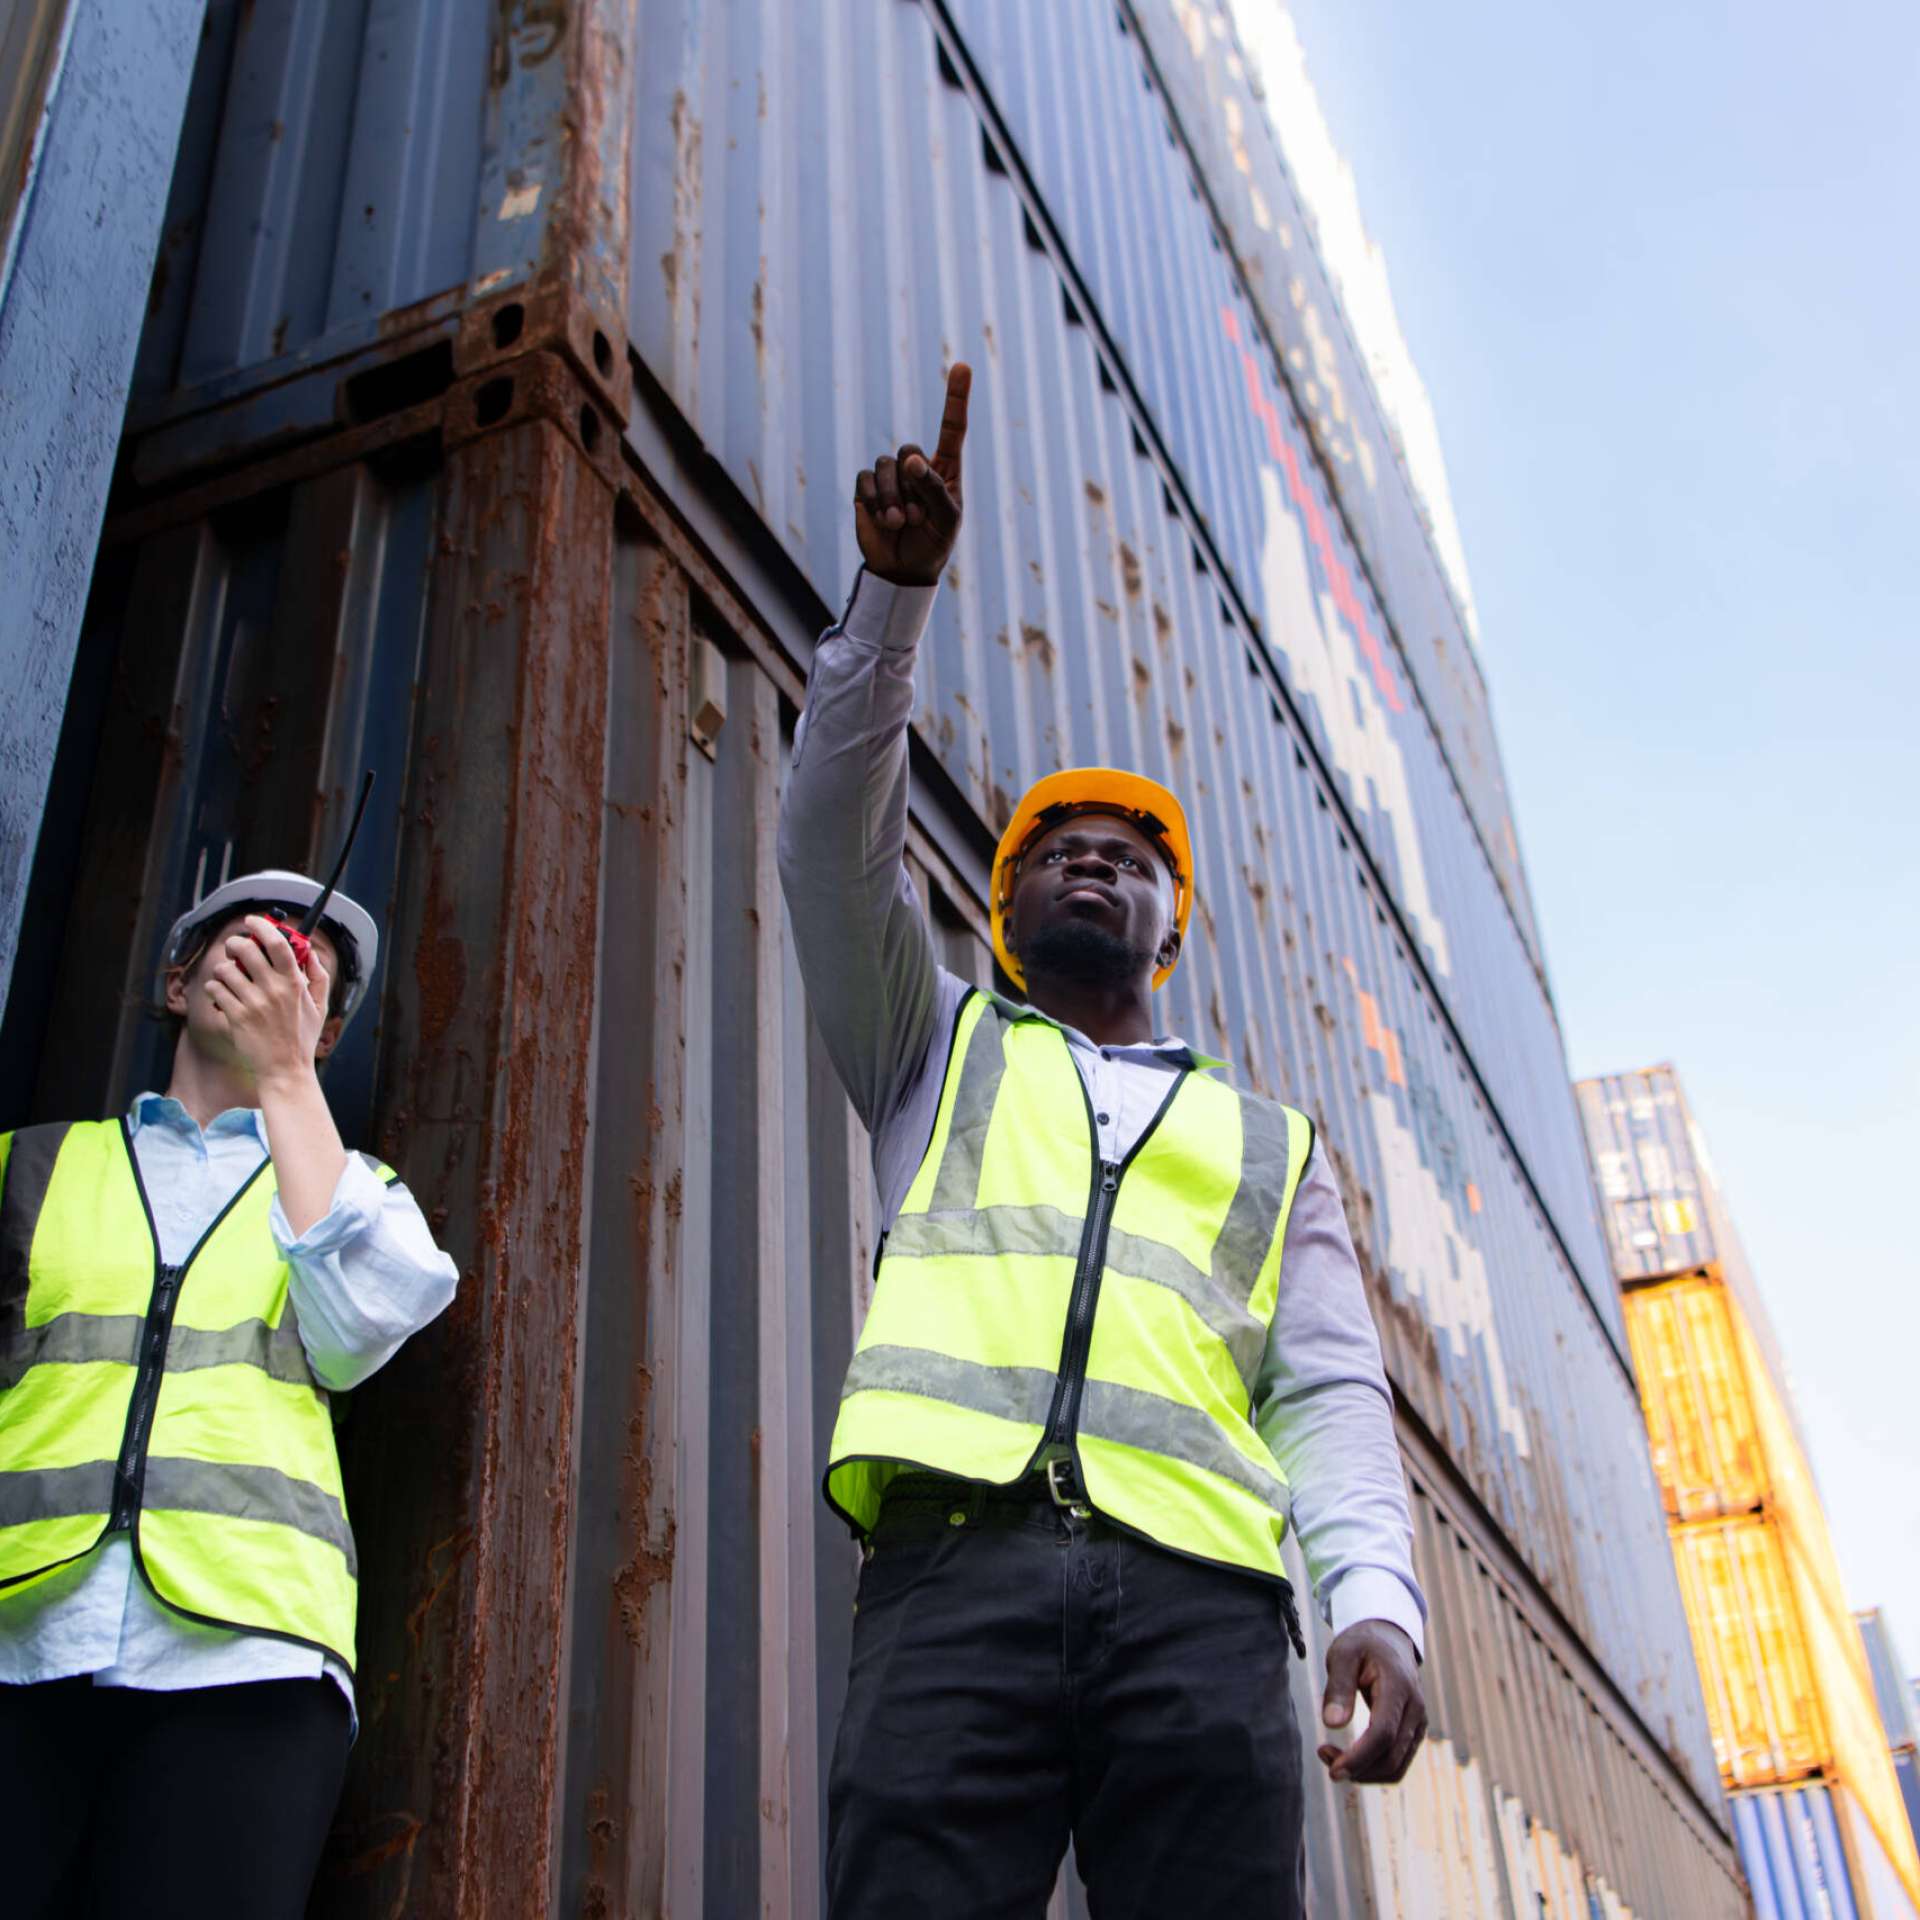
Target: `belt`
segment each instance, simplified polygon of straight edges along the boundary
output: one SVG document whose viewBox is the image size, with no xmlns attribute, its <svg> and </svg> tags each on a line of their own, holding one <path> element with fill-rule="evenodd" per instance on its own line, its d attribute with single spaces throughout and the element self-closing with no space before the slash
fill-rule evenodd
<svg viewBox="0 0 1920 1920">
<path fill-rule="evenodd" d="M 984 1483 L 926 1471 L 912 1470 L 899 1473 L 885 1486 L 883 1502 L 961 1503 L 973 1508 L 1032 1505 L 1047 1503 L 1085 1519 L 1094 1513 L 1072 1457 L 1058 1456 L 1013 1483 Z"/>
</svg>

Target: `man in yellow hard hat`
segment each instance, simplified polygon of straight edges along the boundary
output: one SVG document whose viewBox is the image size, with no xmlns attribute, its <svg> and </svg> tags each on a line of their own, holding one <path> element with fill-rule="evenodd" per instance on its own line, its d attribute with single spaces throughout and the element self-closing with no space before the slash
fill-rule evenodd
<svg viewBox="0 0 1920 1920">
<path fill-rule="evenodd" d="M 781 822 L 780 867 L 809 998 L 834 1064 L 870 1134 L 884 1230 L 873 1302 L 848 1372 L 827 1466 L 826 1497 L 864 1543 L 850 1678 L 829 1784 L 829 1910 L 834 1920 L 1042 1915 L 1069 1838 L 1099 1919 L 1302 1913 L 1302 1762 L 1286 1679 L 1289 1650 L 1306 1655 L 1279 1542 L 1296 1530 L 1330 1639 L 1322 1719 L 1342 1729 L 1361 1694 L 1371 1721 L 1353 1744 L 1318 1749 L 1335 1780 L 1385 1783 L 1404 1775 L 1426 1726 L 1417 1669 L 1425 1606 L 1410 1566 L 1410 1520 L 1378 1345 L 1338 1196 L 1305 1114 L 1233 1088 L 1188 1044 L 1157 1030 L 1153 993 L 1177 965 L 1193 899 L 1195 858 L 1180 801 L 1144 776 L 1102 767 L 1054 772 L 1024 795 L 996 851 L 990 900 L 995 953 L 1023 1001 L 976 990 L 941 967 L 904 867 L 914 655 L 959 529 L 970 370 L 954 367 L 934 456 L 905 445 L 858 476 L 854 520 L 864 566 L 843 619 L 817 647 Z"/>
</svg>

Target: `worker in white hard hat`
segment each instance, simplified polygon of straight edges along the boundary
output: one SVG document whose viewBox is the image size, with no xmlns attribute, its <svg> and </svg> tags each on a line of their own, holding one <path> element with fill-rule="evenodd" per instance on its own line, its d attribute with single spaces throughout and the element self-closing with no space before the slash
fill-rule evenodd
<svg viewBox="0 0 1920 1920">
<path fill-rule="evenodd" d="M 1280 1542 L 1296 1534 L 1328 1634 L 1322 1721 L 1337 1736 L 1366 1700 L 1366 1730 L 1318 1753 L 1338 1783 L 1401 1779 L 1426 1728 L 1418 1668 L 1425 1604 L 1410 1564 L 1411 1522 L 1380 1351 L 1338 1193 L 1305 1113 L 1247 1091 L 1155 1019 L 1155 991 L 1179 965 L 1196 890 L 1196 850 L 1178 796 L 1142 774 L 1072 767 L 1042 777 L 1013 808 L 992 864 L 988 906 L 994 951 L 1013 994 L 970 984 L 942 966 L 905 867 L 914 659 L 959 529 L 970 370 L 953 368 L 935 453 L 906 444 L 858 475 L 853 516 L 863 567 L 843 619 L 817 645 L 783 808 L 779 859 L 802 974 L 825 1047 L 870 1134 L 882 1233 L 872 1301 L 848 1371 L 826 1462 L 825 1496 L 863 1544 L 848 1690 L 829 1780 L 828 1896 L 831 1920 L 1042 1916 L 1070 1838 L 1093 1912 L 1106 1920 L 1302 1913 L 1303 1761 L 1288 1690 L 1289 1655 L 1307 1655 Z"/>
<path fill-rule="evenodd" d="M 302 1916 L 341 1786 L 352 1732 L 358 1571 L 334 1441 L 332 1396 L 363 1382 L 452 1299 L 457 1273 L 393 1169 L 343 1147 L 317 1074 L 375 978 L 379 934 L 364 907 L 297 872 L 266 870 L 231 879 L 179 916 L 163 947 L 158 1010 L 177 1036 L 166 1091 L 140 1093 L 122 1119 L 27 1126 L 0 1136 L 0 1834 L 8 1915 L 232 1915 L 289 1920 Z"/>
</svg>

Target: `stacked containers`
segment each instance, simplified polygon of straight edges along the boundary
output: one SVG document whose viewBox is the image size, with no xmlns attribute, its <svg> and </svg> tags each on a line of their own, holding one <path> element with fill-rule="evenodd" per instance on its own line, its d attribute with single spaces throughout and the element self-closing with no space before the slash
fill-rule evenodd
<svg viewBox="0 0 1920 1920">
<path fill-rule="evenodd" d="M 1913 1681 L 1906 1677 L 1887 1621 L 1878 1608 L 1865 1610 L 1857 1616 L 1876 1698 L 1912 1830 L 1920 1842 L 1920 1720 Z"/>
<path fill-rule="evenodd" d="M 1623 1284 L 1626 1325 L 1723 1779 L 1736 1796 L 1736 1833 L 1760 1903 L 1777 1896 L 1785 1914 L 1802 1911 L 1777 1889 L 1789 1869 L 1838 1911 L 1905 1914 L 1920 1906 L 1920 1859 L 1876 1708 L 1873 1680 L 1846 1600 L 1822 1504 L 1794 1421 L 1776 1341 L 1672 1067 L 1584 1080 L 1577 1089 L 1604 1206 L 1606 1231 Z M 1835 1861 L 1851 1860 L 1853 1883 L 1835 1892 Z M 1737 1797 L 1764 1790 L 1764 1802 L 1742 1807 Z"/>
<path fill-rule="evenodd" d="M 984 866 L 1010 793 L 1060 760 L 1122 758 L 1182 787 L 1209 864 L 1168 1020 L 1314 1111 L 1347 1196 L 1396 1391 L 1432 1618 L 1426 1675 L 1436 1731 L 1407 1790 L 1353 1814 L 1321 1783 L 1309 1805 L 1314 1894 L 1328 1910 L 1732 1913 L 1743 1901 L 1611 1279 L 1477 679 L 1390 459 L 1357 478 L 1312 407 L 1288 326 L 1338 327 L 1330 291 L 1281 307 L 1277 257 L 1319 274 L 1270 152 L 1219 154 L 1215 132 L 1257 115 L 1218 7 L 892 5 L 586 0 L 573 7 L 211 2 L 60 767 L 73 799 L 37 861 L 47 979 L 8 1003 L 40 1113 L 111 1110 L 149 1051 L 136 1011 L 158 937 L 201 860 L 263 865 L 332 843 L 361 763 L 395 796 L 356 848 L 351 890 L 391 906 L 380 1006 L 329 1075 L 348 1128 L 406 1169 L 468 1273 L 457 1306 L 360 1400 L 342 1440 L 364 1566 L 365 1727 L 320 1904 L 329 1912 L 807 1911 L 817 1885 L 822 1782 L 845 1663 L 853 1558 L 813 1485 L 873 1248 L 864 1144 L 809 1025 L 772 868 L 772 830 L 810 650 L 851 570 L 845 480 L 874 449 L 921 429 L 947 358 L 979 366 L 965 545 L 920 664 L 911 860 L 950 965 L 985 980 Z M 1356 372 L 1348 423 L 1386 444 Z"/>
</svg>

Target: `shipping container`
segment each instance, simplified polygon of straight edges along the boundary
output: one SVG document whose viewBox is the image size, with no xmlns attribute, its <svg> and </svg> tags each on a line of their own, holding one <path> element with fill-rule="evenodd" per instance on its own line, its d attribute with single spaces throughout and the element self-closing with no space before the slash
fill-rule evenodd
<svg viewBox="0 0 1920 1920">
<path fill-rule="evenodd" d="M 1890 1746 L 1911 1749 L 1920 1743 L 1920 1713 L 1916 1712 L 1913 1681 L 1906 1672 L 1889 1623 L 1883 1611 L 1878 1607 L 1860 1611 L 1856 1616 L 1864 1646 L 1876 1702 Z"/>
<path fill-rule="evenodd" d="M 856 1561 L 815 1489 L 875 1241 L 865 1145 L 808 1021 L 772 868 L 773 829 L 812 643 L 848 585 L 850 476 L 879 448 L 926 429 L 951 357 L 978 366 L 966 533 L 921 668 L 910 863 L 951 967 L 984 982 L 986 863 L 1012 793 L 1063 761 L 1117 759 L 1165 777 L 1189 798 L 1200 861 L 1198 910 L 1166 1017 L 1255 1086 L 1309 1107 L 1343 1186 L 1398 1399 L 1431 1619 L 1432 1752 L 1397 1794 L 1309 1797 L 1316 1912 L 1739 1914 L 1746 1910 L 1616 1295 L 1517 865 L 1492 854 L 1498 766 L 1470 675 L 1441 699 L 1386 583 L 1395 507 L 1372 523 L 1296 401 L 1276 315 L 1229 239 L 1254 185 L 1188 128 L 1187 102 L 1222 84 L 1214 10 L 840 1 L 805 22 L 779 5 L 246 6 L 208 6 L 111 512 L 75 673 L 3 1031 L 9 1117 L 110 1109 L 162 1064 L 140 1012 L 162 930 L 198 873 L 318 857 L 366 764 L 382 795 L 347 882 L 389 912 L 379 1002 L 328 1074 L 343 1128 L 400 1165 L 463 1265 L 457 1305 L 359 1396 L 342 1438 L 364 1573 L 362 1735 L 318 1910 L 346 1914 L 813 1912 Z"/>
<path fill-rule="evenodd" d="M 14 0 L 0 8 L 0 447 L 0 760 L 0 984 L 11 974 L 30 869 L 43 812 L 159 238 L 159 223 L 194 61 L 202 0 L 151 0 L 131 10 L 107 0 Z"/>
<path fill-rule="evenodd" d="M 580 142 L 597 180 L 619 167 L 632 227 L 622 285 L 637 385 L 626 434 L 637 455 L 677 437 L 822 607 L 837 606 L 851 569 L 842 476 L 925 421 L 945 357 L 968 351 L 981 368 L 968 473 L 974 562 L 959 561 L 922 663 L 920 731 L 975 885 L 1013 792 L 1054 764 L 1121 758 L 1181 788 L 1212 855 L 1170 1017 L 1254 1082 L 1353 1116 L 1326 1134 L 1346 1177 L 1377 1201 L 1370 1247 L 1401 1390 L 1455 1447 L 1555 1598 L 1638 1695 L 1665 1696 L 1678 1606 L 1651 1636 L 1621 1533 L 1654 1548 L 1644 1459 L 1603 1442 L 1635 1406 L 1619 1315 L 1551 1005 L 1456 792 L 1437 732 L 1379 621 L 1335 500 L 1277 380 L 1221 329 L 1222 301 L 1250 341 L 1256 309 L 1210 219 L 1194 160 L 1157 119 L 1124 195 L 1103 201 L 1110 245 L 1151 245 L 1134 263 L 1178 310 L 1128 342 L 1098 307 L 978 62 L 1022 45 L 994 4 L 953 11 L 894 0 L 868 17 L 828 7 L 808 34 L 783 10 L 651 3 L 641 13 L 646 60 L 596 59 Z M 502 288 L 585 223 L 588 296 L 563 308 L 560 343 L 612 415 L 627 411 L 625 358 L 600 352 L 621 326 L 606 310 L 608 195 L 586 196 L 576 218 L 550 152 L 508 167 L 490 145 L 555 97 L 563 66 L 531 24 L 502 86 L 451 8 L 355 19 L 290 7 L 272 25 L 229 11 L 210 30 L 169 214 L 165 283 L 144 348 L 127 465 L 137 487 L 173 485 L 240 446 L 287 446 L 380 406 L 427 400 L 546 321 Z M 1081 138 L 1086 177 L 1111 181 L 1103 100 L 1131 115 L 1153 105 L 1155 71 L 1126 13 L 1063 7 L 1102 91 L 1063 90 L 1049 139 Z M 1210 428 L 1205 466 L 1182 467 L 1129 368 L 1176 362 Z M 479 192 L 457 213 L 452 159 L 468 136 L 479 142 Z M 1706 1753 L 1697 1703 L 1672 1700 L 1679 1750 Z M 857 183 L 885 177 L 886 205 L 855 218 Z M 256 133 L 277 114 L 289 130 L 262 168 Z"/>
<path fill-rule="evenodd" d="M 1920 1904 L 1920 1858 L 1881 1714 L 1898 1702 L 1889 1647 L 1878 1700 L 1869 1651 L 1848 1605 L 1831 1534 L 1760 1299 L 1675 1070 L 1665 1067 L 1580 1082 L 1577 1092 L 1590 1136 L 1610 1240 L 1623 1282 L 1627 1330 L 1723 1779 L 1734 1790 L 1820 1779 L 1847 1791 L 1845 1819 L 1860 1828 L 1856 1865 L 1868 1878 L 1861 1911 L 1877 1913 L 1887 1905 L 1872 1889 L 1888 1879 Z"/>
<path fill-rule="evenodd" d="M 1687 1601 L 1723 1778 L 1733 1787 L 1797 1781 L 1819 1772 L 1831 1757 L 1831 1740 L 1826 1727 L 1807 1634 L 1795 1597 L 1781 1529 L 1763 1518 L 1677 1527 L 1673 1543 L 1682 1592 Z"/>
<path fill-rule="evenodd" d="M 1702 1274 L 1660 1286 L 1635 1289 L 1626 1295 L 1626 1322 L 1658 1478 L 1669 1518 L 1689 1521 L 1749 1513 L 1762 1501 L 1769 1483 L 1757 1423 L 1739 1357 L 1730 1295 L 1724 1286 Z"/>
<path fill-rule="evenodd" d="M 1831 1790 L 1818 1784 L 1795 1789 L 1735 1795 L 1733 1808 L 1742 1864 L 1752 1886 L 1756 1920 L 1864 1920 L 1868 1911 L 1857 1898 Z"/>
<path fill-rule="evenodd" d="M 1893 1758 L 1896 1779 L 1916 1842 L 1920 1842 L 1920 1713 L 1916 1713 L 1914 1682 L 1907 1676 L 1885 1615 L 1879 1608 L 1864 1610 L 1857 1616 L 1879 1712 Z"/>
<path fill-rule="evenodd" d="M 1749 1336 L 1759 1343 L 1770 1377 L 1789 1384 L 1791 1376 L 1715 1172 L 1704 1135 L 1690 1112 L 1678 1075 L 1670 1064 L 1578 1082 L 1575 1091 L 1601 1203 L 1602 1225 L 1620 1283 L 1710 1269 L 1731 1290 Z"/>
</svg>

